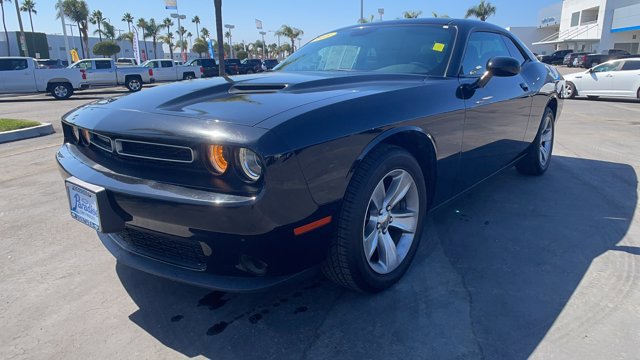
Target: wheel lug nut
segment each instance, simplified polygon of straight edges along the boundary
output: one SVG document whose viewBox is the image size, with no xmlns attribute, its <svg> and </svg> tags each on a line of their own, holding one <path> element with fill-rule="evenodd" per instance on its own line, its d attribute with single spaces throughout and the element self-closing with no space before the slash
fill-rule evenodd
<svg viewBox="0 0 640 360">
<path fill-rule="evenodd" d="M 390 223 L 393 222 L 393 218 L 391 216 L 389 220 Z"/>
<path fill-rule="evenodd" d="M 377 225 L 378 230 L 379 228 L 380 230 L 381 225 L 379 222 Z"/>
<path fill-rule="evenodd" d="M 387 206 L 386 210 L 389 211 L 391 210 L 391 206 Z"/>
</svg>

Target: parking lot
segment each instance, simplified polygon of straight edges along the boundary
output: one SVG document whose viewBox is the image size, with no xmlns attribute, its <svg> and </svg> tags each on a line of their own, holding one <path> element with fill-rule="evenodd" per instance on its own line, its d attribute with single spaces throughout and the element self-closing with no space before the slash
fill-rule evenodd
<svg viewBox="0 0 640 360">
<path fill-rule="evenodd" d="M 177 357 L 295 359 L 349 358 L 354 359 L 521 359 L 526 358 L 637 359 L 640 341 L 640 215 L 638 211 L 638 175 L 640 163 L 640 102 L 623 100 L 567 100 L 557 126 L 553 162 L 545 177 L 522 177 L 513 168 L 484 183 L 430 215 L 419 252 L 407 275 L 390 290 L 373 296 L 349 292 L 317 278 L 261 294 L 224 294 L 160 279 L 117 264 L 90 229 L 70 218 L 63 182 L 53 156 L 62 141 L 59 117 L 74 107 L 102 97 L 127 92 L 121 88 L 80 93 L 67 101 L 55 101 L 44 94 L 0 99 L 0 112 L 5 116 L 54 123 L 55 135 L 0 145 L 0 359 L 27 358 L 133 358 L 172 359 Z"/>
</svg>

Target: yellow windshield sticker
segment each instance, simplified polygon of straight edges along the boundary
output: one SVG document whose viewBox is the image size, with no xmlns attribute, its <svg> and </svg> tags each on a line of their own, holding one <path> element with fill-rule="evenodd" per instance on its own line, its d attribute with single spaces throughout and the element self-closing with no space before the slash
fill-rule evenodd
<svg viewBox="0 0 640 360">
<path fill-rule="evenodd" d="M 335 36 L 338 33 L 336 32 L 332 32 L 324 35 L 322 35 L 318 37 L 311 41 L 312 43 L 315 42 L 327 39 L 328 38 Z"/>
<path fill-rule="evenodd" d="M 434 42 L 433 49 L 434 51 L 441 52 L 444 50 L 445 46 L 445 44 L 436 42 L 435 44 Z"/>
</svg>

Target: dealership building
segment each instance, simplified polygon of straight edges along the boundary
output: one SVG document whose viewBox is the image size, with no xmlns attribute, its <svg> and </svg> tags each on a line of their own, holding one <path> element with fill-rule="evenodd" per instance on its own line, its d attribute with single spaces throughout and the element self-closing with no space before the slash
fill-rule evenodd
<svg viewBox="0 0 640 360">
<path fill-rule="evenodd" d="M 568 49 L 588 52 L 601 53 L 609 49 L 622 49 L 634 54 L 640 54 L 640 0 L 565 0 L 553 6 L 541 9 L 537 26 L 531 27 L 516 27 L 508 28 L 518 36 L 535 52 L 541 54 L 546 54 L 556 50 Z"/>
</svg>

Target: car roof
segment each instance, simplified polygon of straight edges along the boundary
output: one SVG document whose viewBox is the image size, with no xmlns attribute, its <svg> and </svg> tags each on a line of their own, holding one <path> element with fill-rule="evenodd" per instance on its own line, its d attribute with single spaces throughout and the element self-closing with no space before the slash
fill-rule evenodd
<svg viewBox="0 0 640 360">
<path fill-rule="evenodd" d="M 362 24 L 357 24 L 341 28 L 335 31 L 365 27 L 371 27 L 395 25 L 420 24 L 433 25 L 440 25 L 444 26 L 446 25 L 469 29 L 479 27 L 486 29 L 490 29 L 502 32 L 507 32 L 507 30 L 503 28 L 493 24 L 477 20 L 449 18 L 417 18 L 415 19 L 404 19 L 385 21 L 381 21 Z"/>
</svg>

